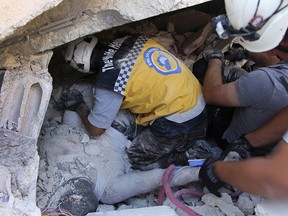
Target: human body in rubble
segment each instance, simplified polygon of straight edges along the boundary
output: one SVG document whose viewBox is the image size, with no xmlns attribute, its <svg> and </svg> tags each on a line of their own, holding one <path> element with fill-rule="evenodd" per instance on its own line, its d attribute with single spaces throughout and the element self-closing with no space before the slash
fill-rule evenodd
<svg viewBox="0 0 288 216">
<path fill-rule="evenodd" d="M 134 196 L 144 194 L 152 191 L 158 188 L 162 185 L 162 179 L 165 169 L 156 169 L 145 171 L 135 171 L 131 169 L 131 165 L 125 156 L 125 146 L 130 142 L 126 136 L 110 126 L 102 135 L 92 139 L 82 139 L 87 132 L 82 125 L 75 125 L 70 123 L 65 123 L 45 129 L 45 134 L 41 137 L 39 145 L 40 151 L 45 155 L 44 159 L 47 166 L 42 173 L 40 168 L 40 179 L 44 186 L 53 183 L 53 186 L 45 188 L 45 192 L 43 196 L 38 195 L 38 199 L 42 198 L 38 200 L 38 205 L 44 201 L 48 204 L 48 208 L 57 209 L 57 208 L 64 209 L 75 215 L 85 215 L 91 211 L 96 211 L 98 205 L 98 201 L 105 204 L 115 204 Z M 198 180 L 199 167 L 192 167 L 186 166 L 179 169 L 175 170 L 171 183 L 172 186 L 180 186 Z M 135 120 L 133 115 L 125 110 L 120 110 L 115 118 L 115 122 L 130 128 L 134 128 Z M 50 177 L 43 179 L 43 173 Z M 44 212 L 45 208 L 41 206 Z"/>
<path fill-rule="evenodd" d="M 98 73 L 93 87 L 95 102 L 93 107 L 90 111 L 85 104 L 76 100 L 73 95 L 67 97 L 66 108 L 74 110 L 79 114 L 91 136 L 96 137 L 101 135 L 111 126 L 124 133 L 126 129 L 118 127 L 113 121 L 119 109 L 126 109 L 136 115 L 136 124 L 145 127 L 133 140 L 127 151 L 128 156 L 133 167 L 137 169 L 147 170 L 159 167 L 164 168 L 171 164 L 180 165 L 187 165 L 186 150 L 192 146 L 195 140 L 204 137 L 206 132 L 206 105 L 202 93 L 201 85 L 188 68 L 184 64 L 155 41 L 141 36 L 129 36 L 115 40 L 105 46 L 99 42 L 96 37 L 89 36 L 71 43 L 68 47 L 66 54 L 66 60 L 70 62 L 71 66 L 81 72 L 88 73 Z"/>
<path fill-rule="evenodd" d="M 245 75 L 233 82 L 227 83 L 222 83 L 221 72 L 223 65 L 223 56 L 222 52 L 215 50 L 208 51 L 203 54 L 205 59 L 209 62 L 204 81 L 204 96 L 207 103 L 224 106 L 237 107 L 231 123 L 223 136 L 231 144 L 225 154 L 231 151 L 236 151 L 243 157 L 249 157 L 256 148 L 279 142 L 273 151 L 268 157 L 256 157 L 239 162 L 228 162 L 213 158 L 209 159 L 201 168 L 199 177 L 212 193 L 219 195 L 218 189 L 225 183 L 231 184 L 241 190 L 271 198 L 282 198 L 288 196 L 288 178 L 287 169 L 288 135 L 286 131 L 288 127 L 288 37 L 287 29 L 288 23 L 288 1 L 251 0 L 239 1 L 225 0 L 225 4 L 228 20 L 222 16 L 215 18 L 216 30 L 222 26 L 222 32 L 218 31 L 219 36 L 238 35 L 240 44 L 250 52 L 265 52 L 269 55 L 273 55 L 282 60 L 279 64 L 261 68 Z"/>
</svg>

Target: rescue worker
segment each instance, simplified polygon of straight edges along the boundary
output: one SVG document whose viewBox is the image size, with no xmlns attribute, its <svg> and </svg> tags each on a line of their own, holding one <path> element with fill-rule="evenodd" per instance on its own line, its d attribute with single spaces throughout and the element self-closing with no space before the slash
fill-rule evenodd
<svg viewBox="0 0 288 216">
<path fill-rule="evenodd" d="M 278 64 L 253 71 L 233 82 L 223 84 L 221 78 L 221 68 L 223 64 L 223 54 L 217 50 L 208 51 L 203 54 L 205 59 L 209 62 L 204 81 L 204 95 L 206 102 L 223 106 L 238 107 L 228 128 L 223 135 L 230 142 L 233 147 L 228 149 L 244 155 L 251 153 L 253 148 L 265 146 L 272 143 L 278 143 L 274 151 L 268 157 L 257 157 L 238 162 L 228 162 L 213 158 L 207 159 L 200 171 L 199 177 L 207 188 L 214 194 L 219 195 L 218 189 L 226 183 L 236 187 L 243 191 L 271 198 L 281 198 L 288 197 L 288 175 L 287 170 L 288 132 L 284 133 L 288 127 L 288 30 L 288 0 L 278 0 L 274 1 L 264 0 L 245 0 L 239 1 L 225 0 L 225 5 L 227 16 L 219 16 L 214 19 L 216 30 L 220 37 L 238 36 L 239 43 L 247 50 L 251 52 L 265 52 L 269 55 L 277 56 L 282 61 Z"/>
<path fill-rule="evenodd" d="M 76 111 L 80 116 L 85 126 L 93 137 L 101 136 L 110 125 L 125 134 L 126 129 L 112 122 L 120 109 L 126 109 L 136 115 L 136 124 L 145 127 L 132 142 L 131 146 L 126 150 L 133 168 L 145 170 L 156 168 L 167 168 L 170 164 L 187 165 L 187 157 L 184 152 L 193 145 L 194 141 L 205 136 L 206 130 L 206 105 L 202 93 L 201 86 L 190 70 L 179 60 L 155 41 L 141 36 L 129 36 L 115 40 L 107 45 L 102 44 L 95 36 L 89 36 L 71 43 L 67 48 L 66 59 L 74 69 L 84 73 L 98 73 L 93 86 L 95 102 L 93 107 L 90 111 L 79 96 L 68 95 L 66 99 L 66 108 Z"/>
</svg>

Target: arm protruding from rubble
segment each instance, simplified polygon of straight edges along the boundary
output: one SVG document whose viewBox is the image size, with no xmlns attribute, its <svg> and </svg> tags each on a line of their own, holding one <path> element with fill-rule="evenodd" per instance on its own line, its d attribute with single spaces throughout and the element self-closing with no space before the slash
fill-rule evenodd
<svg viewBox="0 0 288 216">
<path fill-rule="evenodd" d="M 112 204 L 120 202 L 129 198 L 135 196 L 147 193 L 152 191 L 162 186 L 162 178 L 165 172 L 165 169 L 154 169 L 154 170 L 135 172 L 137 173 L 125 174 L 118 177 L 107 186 L 104 193 L 101 198 L 100 201 L 106 204 Z M 175 171 L 170 183 L 172 187 L 173 186 L 178 186 L 185 185 L 189 183 L 194 182 L 199 180 L 198 175 L 200 168 L 190 167 L 183 167 L 183 169 Z"/>
<path fill-rule="evenodd" d="M 238 188 L 239 190 L 258 195 L 272 199 L 282 199 L 288 197 L 288 174 L 287 170 L 288 158 L 288 143 L 283 140 L 278 143 L 277 147 L 273 153 L 267 157 L 256 157 L 240 162 L 229 162 L 217 161 L 214 166 L 217 177 L 223 181 Z"/>
<path fill-rule="evenodd" d="M 76 111 L 79 115 L 85 127 L 88 131 L 89 133 L 92 137 L 96 137 L 102 135 L 105 131 L 107 129 L 99 128 L 91 124 L 88 119 L 88 116 L 90 112 L 86 104 L 82 103 L 77 107 Z"/>
</svg>

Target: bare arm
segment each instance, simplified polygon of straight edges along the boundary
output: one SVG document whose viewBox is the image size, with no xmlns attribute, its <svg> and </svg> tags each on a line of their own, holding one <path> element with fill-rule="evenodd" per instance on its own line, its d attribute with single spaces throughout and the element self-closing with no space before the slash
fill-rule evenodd
<svg viewBox="0 0 288 216">
<path fill-rule="evenodd" d="M 274 116 L 271 120 L 261 127 L 245 135 L 246 139 L 250 142 L 253 147 L 260 147 L 273 143 L 275 143 L 280 140 L 283 134 L 284 134 L 288 127 L 288 107 L 286 107 Z"/>
<path fill-rule="evenodd" d="M 288 198 L 288 174 L 287 170 L 288 160 L 288 144 L 282 140 L 278 145 L 276 151 L 272 153 L 269 157 L 258 157 L 253 158 L 240 162 L 227 162 L 219 161 L 215 163 L 215 170 L 216 174 L 222 181 L 234 186 L 243 191 L 250 193 L 255 194 L 269 198 L 277 199 L 284 198 Z"/>
<path fill-rule="evenodd" d="M 233 82 L 225 84 L 222 83 L 222 79 L 221 72 L 222 62 L 218 59 L 215 58 L 210 60 L 208 66 L 204 80 L 204 92 L 203 90 L 205 101 L 209 104 L 213 104 L 223 106 L 231 106 L 229 107 L 239 106 L 239 102 L 237 96 L 236 90 L 236 86 L 235 82 Z"/>
<path fill-rule="evenodd" d="M 84 103 L 80 104 L 76 111 L 79 115 L 85 127 L 88 131 L 92 137 L 94 137 L 102 135 L 105 131 L 107 129 L 99 128 L 91 124 L 88 119 L 89 111 L 88 107 L 84 104 L 82 104 Z"/>
</svg>

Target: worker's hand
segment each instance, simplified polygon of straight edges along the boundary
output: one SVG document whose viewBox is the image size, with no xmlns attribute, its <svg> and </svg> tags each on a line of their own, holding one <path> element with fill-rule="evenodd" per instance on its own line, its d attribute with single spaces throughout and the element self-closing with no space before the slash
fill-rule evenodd
<svg viewBox="0 0 288 216">
<path fill-rule="evenodd" d="M 80 104 L 85 104 L 84 100 L 83 99 L 83 95 L 78 90 L 74 89 L 63 93 L 63 94 L 61 98 L 64 108 L 68 110 L 75 111 L 76 111 Z"/>
<path fill-rule="evenodd" d="M 224 55 L 221 50 L 208 50 L 203 52 L 203 56 L 206 61 L 209 61 L 211 59 L 217 58 L 221 60 L 222 63 L 224 63 Z"/>
<path fill-rule="evenodd" d="M 241 160 L 246 159 L 251 157 L 253 153 L 253 147 L 247 139 L 244 136 L 240 138 L 231 142 L 227 148 L 223 151 L 220 158 L 224 160 L 232 160 L 236 158 L 234 157 L 238 157 L 237 160 Z M 230 154 L 231 153 L 233 153 L 234 151 L 234 154 Z M 229 157 L 229 153 L 230 155 L 230 159 Z M 235 155 L 236 154 L 238 155 Z"/>
<path fill-rule="evenodd" d="M 248 72 L 242 68 L 241 67 L 233 66 L 225 66 L 222 75 L 223 80 L 225 83 L 229 83 L 235 81 L 241 77 L 242 76 L 248 74 Z"/>
<path fill-rule="evenodd" d="M 248 53 L 247 50 L 243 49 L 245 48 L 238 44 L 234 45 L 236 46 L 231 46 L 228 51 L 224 53 L 225 59 L 231 61 L 239 61 L 245 59 L 249 58 L 248 57 Z"/>
<path fill-rule="evenodd" d="M 135 115 L 126 109 L 120 109 L 116 117 L 110 126 L 120 132 L 130 140 L 132 140 L 136 137 L 137 133 L 137 127 L 135 117 L 136 119 Z"/>
<path fill-rule="evenodd" d="M 214 163 L 220 159 L 214 157 L 210 157 L 206 159 L 204 164 L 202 165 L 200 170 L 199 173 L 199 178 L 202 182 L 208 189 L 210 192 L 219 197 L 221 197 L 221 194 L 217 191 L 225 184 L 216 176 L 214 168 Z"/>
</svg>

